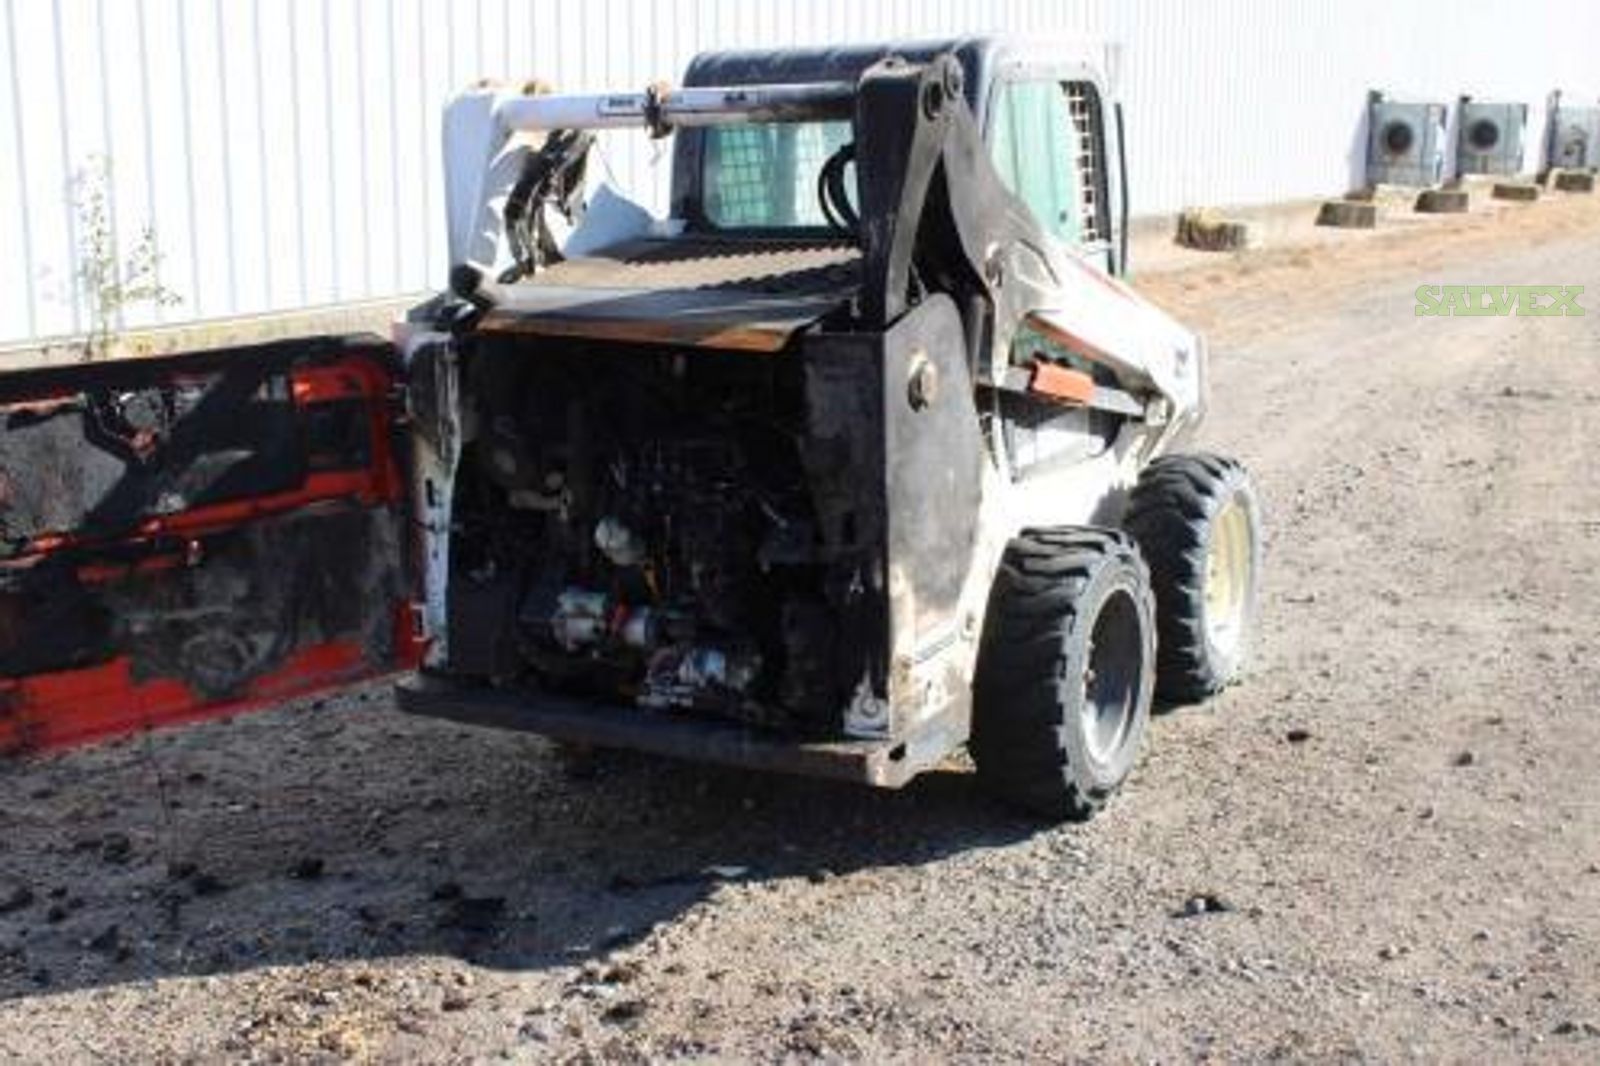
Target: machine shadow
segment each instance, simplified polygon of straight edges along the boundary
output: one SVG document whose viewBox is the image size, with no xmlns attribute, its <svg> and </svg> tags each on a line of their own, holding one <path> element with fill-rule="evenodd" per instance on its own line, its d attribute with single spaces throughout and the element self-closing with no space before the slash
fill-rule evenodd
<svg viewBox="0 0 1600 1066">
<path fill-rule="evenodd" d="M 223 975 L 310 961 L 349 963 L 416 955 L 445 957 L 509 971 L 534 971 L 595 959 L 638 940 L 716 894 L 785 879 L 817 885 L 858 871 L 920 865 L 967 849 L 1000 846 L 1029 838 L 1040 826 L 983 798 L 970 773 L 940 770 L 893 794 L 836 782 L 780 777 L 614 753 L 575 763 L 541 740 L 420 722 L 365 738 L 327 722 L 332 715 L 301 711 L 307 720 L 265 731 L 262 716 L 166 734 L 150 739 L 13 767 L 0 792 L 11 792 L 0 826 L 0 1000 L 163 978 Z"/>
</svg>

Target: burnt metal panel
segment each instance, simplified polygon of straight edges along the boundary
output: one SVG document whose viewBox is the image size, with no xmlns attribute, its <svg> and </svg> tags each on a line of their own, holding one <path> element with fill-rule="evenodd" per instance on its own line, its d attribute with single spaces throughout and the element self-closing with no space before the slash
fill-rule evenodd
<svg viewBox="0 0 1600 1066">
<path fill-rule="evenodd" d="M 809 484 L 823 555 L 834 577 L 824 591 L 836 624 L 833 706 L 843 706 L 857 693 L 881 702 L 888 699 L 887 541 L 882 334 L 819 333 L 806 336 L 801 346 L 805 396 L 805 440 L 799 452 Z"/>
<path fill-rule="evenodd" d="M 892 627 L 910 634 L 913 646 L 922 648 L 952 622 L 977 544 L 985 450 L 980 431 L 960 318 L 949 298 L 936 297 L 919 306 L 886 335 L 882 361 L 888 561 Z"/>
<path fill-rule="evenodd" d="M 722 238 L 705 235 L 686 235 L 678 237 L 630 241 L 552 265 L 526 286 L 532 289 L 549 286 L 644 289 L 740 288 L 779 293 L 848 290 L 853 283 L 859 253 L 850 243 L 833 240 Z"/>
<path fill-rule="evenodd" d="M 922 691 L 911 689 L 911 668 L 946 651 L 960 630 L 959 601 L 977 548 L 984 454 L 961 319 L 952 301 L 941 295 L 926 300 L 883 334 L 818 334 L 803 345 L 808 403 L 807 445 L 803 452 L 824 544 L 831 557 L 857 559 L 857 577 L 832 593 L 830 605 L 841 617 L 840 677 L 847 697 L 860 676 L 891 713 L 885 728 L 891 736 L 903 731 L 906 722 L 928 712 Z M 964 711 L 965 685 L 951 684 L 947 693 Z"/>
<path fill-rule="evenodd" d="M 126 531 L 150 516 L 296 488 L 306 475 L 308 464 L 286 370 L 268 363 L 253 363 L 174 392 L 128 390 L 110 381 L 96 387 L 0 409 L 0 471 L 7 489 L 0 507 L 0 539 L 17 547 L 42 534 L 75 530 L 82 534 L 108 535 Z M 179 419 L 159 445 L 143 455 L 143 440 L 153 438 L 156 426 L 173 418 Z"/>
<path fill-rule="evenodd" d="M 0 379 L 0 753 L 66 744 L 311 692 L 393 669 L 402 656 L 399 606 L 403 599 L 404 504 L 394 430 L 388 419 L 391 353 L 382 342 L 326 338 L 180 357 L 54 368 Z"/>
<path fill-rule="evenodd" d="M 482 332 L 685 345 L 762 352 L 783 350 L 795 333 L 811 325 L 847 300 L 860 280 L 860 254 L 836 241 L 737 241 L 688 237 L 630 242 L 591 256 L 561 262 L 532 281 L 494 289 L 495 307 L 477 325 Z"/>
<path fill-rule="evenodd" d="M 475 329 L 486 334 L 506 334 L 678 345 L 769 353 L 781 351 L 793 336 L 838 307 L 842 298 L 832 295 L 772 295 L 741 290 L 643 290 L 565 289 L 552 286 L 531 288 L 500 304 L 481 319 Z"/>
</svg>

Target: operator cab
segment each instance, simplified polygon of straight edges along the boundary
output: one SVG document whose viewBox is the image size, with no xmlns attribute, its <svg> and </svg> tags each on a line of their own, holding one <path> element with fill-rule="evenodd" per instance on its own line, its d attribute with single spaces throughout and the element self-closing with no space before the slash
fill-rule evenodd
<svg viewBox="0 0 1600 1066">
<path fill-rule="evenodd" d="M 1032 210 L 1042 229 L 1078 257 L 1118 276 L 1127 271 L 1122 233 L 1127 208 L 1120 115 L 1102 73 L 1105 57 L 1101 48 L 1058 41 L 1043 45 L 1004 36 L 791 50 L 744 50 L 701 53 L 686 69 L 684 87 L 854 82 L 871 66 L 892 56 L 920 65 L 946 53 L 955 56 L 963 71 L 963 96 L 981 131 L 993 164 L 1005 186 Z M 855 157 L 850 120 L 757 123 L 680 129 L 675 135 L 670 213 L 693 233 L 719 236 L 838 239 L 842 234 L 823 179 L 830 160 Z M 854 201 L 854 165 L 847 165 L 844 184 L 847 197 Z"/>
</svg>

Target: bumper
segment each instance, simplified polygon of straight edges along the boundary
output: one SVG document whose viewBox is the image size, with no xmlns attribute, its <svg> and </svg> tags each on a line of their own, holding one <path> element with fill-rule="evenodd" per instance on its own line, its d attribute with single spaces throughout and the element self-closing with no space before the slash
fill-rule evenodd
<svg viewBox="0 0 1600 1066">
<path fill-rule="evenodd" d="M 397 684 L 396 703 L 403 712 L 467 724 L 535 733 L 555 740 L 639 751 L 660 756 L 766 771 L 828 778 L 897 789 L 917 774 L 941 762 L 960 742 L 949 715 L 934 717 L 903 738 L 879 740 L 797 741 L 730 723 L 616 705 L 467 685 L 428 675 L 411 675 Z"/>
</svg>

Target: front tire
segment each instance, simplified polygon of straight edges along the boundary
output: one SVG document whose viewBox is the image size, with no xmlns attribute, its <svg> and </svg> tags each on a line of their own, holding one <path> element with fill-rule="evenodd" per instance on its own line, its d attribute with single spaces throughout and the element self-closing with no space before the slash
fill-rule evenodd
<svg viewBox="0 0 1600 1066">
<path fill-rule="evenodd" d="M 1131 496 L 1123 527 L 1136 539 L 1149 567 L 1158 610 L 1157 696 L 1165 703 L 1197 702 L 1215 694 L 1240 674 L 1256 627 L 1260 565 L 1259 504 L 1247 471 L 1235 461 L 1208 453 L 1159 457 L 1146 468 Z"/>
<path fill-rule="evenodd" d="M 1118 532 L 1076 529 L 1029 529 L 1010 542 L 992 587 L 974 684 L 974 727 L 970 748 L 980 783 L 1003 800 L 1053 820 L 1084 820 L 1094 815 L 1119 788 L 1131 770 L 1148 724 L 1154 687 L 1155 607 L 1146 569 L 1132 540 Z"/>
</svg>

